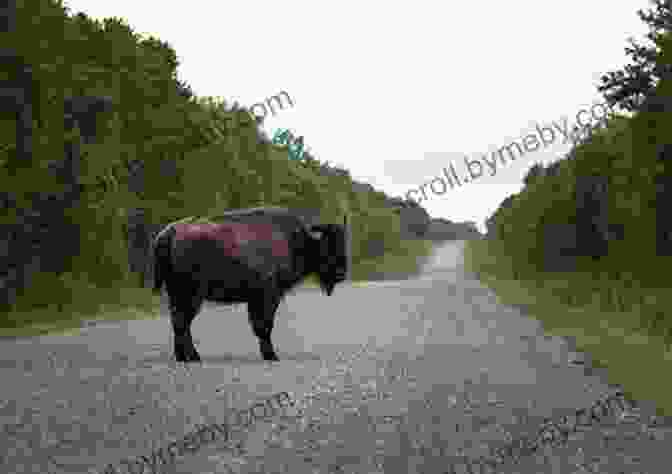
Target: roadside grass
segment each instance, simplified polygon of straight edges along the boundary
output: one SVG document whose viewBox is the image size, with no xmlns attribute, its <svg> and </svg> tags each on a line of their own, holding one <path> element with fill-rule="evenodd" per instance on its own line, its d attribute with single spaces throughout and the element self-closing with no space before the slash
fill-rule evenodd
<svg viewBox="0 0 672 474">
<path fill-rule="evenodd" d="M 366 259 L 353 263 L 352 274 L 352 282 L 362 282 L 376 279 L 378 275 L 386 273 L 397 275 L 407 275 L 410 277 L 419 271 L 423 263 L 431 256 L 433 249 L 438 244 L 428 240 L 402 240 L 399 248 L 378 258 Z M 301 286 L 308 288 L 319 288 L 318 281 L 316 275 L 311 275 L 304 280 Z"/>
<path fill-rule="evenodd" d="M 632 281 L 596 280 L 593 276 L 583 273 L 537 273 L 534 279 L 529 278 L 522 280 L 512 273 L 512 260 L 506 256 L 497 241 L 481 240 L 467 242 L 464 255 L 465 271 L 477 274 L 480 281 L 494 291 L 502 304 L 524 306 L 524 314 L 540 321 L 548 334 L 574 338 L 576 349 L 590 354 L 592 367 L 605 369 L 608 383 L 621 386 L 626 396 L 633 400 L 652 400 L 659 416 L 672 416 L 672 384 L 667 376 L 672 369 L 672 352 L 670 348 L 670 331 L 664 318 L 672 304 L 672 293 L 669 288 L 644 288 L 632 285 Z"/>
<path fill-rule="evenodd" d="M 77 335 L 85 321 L 115 321 L 138 319 L 156 319 L 160 318 L 161 297 L 153 294 L 149 288 L 129 288 L 103 289 L 89 286 L 86 291 L 77 291 L 77 297 L 70 302 L 58 304 L 46 304 L 37 308 L 18 308 L 0 316 L 0 337 L 27 337 L 51 334 Z M 413 275 L 432 252 L 433 246 L 429 240 L 402 241 L 399 250 L 375 259 L 364 260 L 353 265 L 353 281 L 367 280 L 368 276 L 384 272 L 405 273 Z M 302 287 L 318 288 L 317 279 L 312 275 L 303 282 Z"/>
<path fill-rule="evenodd" d="M 380 257 L 369 259 L 364 259 L 353 265 L 352 276 L 352 281 L 365 281 L 378 279 L 382 274 L 389 274 L 401 277 L 410 277 L 419 272 L 422 265 L 431 255 L 433 249 L 436 244 L 428 240 L 402 240 L 399 248 Z"/>
<path fill-rule="evenodd" d="M 140 319 L 159 319 L 160 297 L 152 294 L 149 289 L 135 288 L 122 288 L 83 292 L 77 300 L 71 303 L 58 305 L 54 304 L 36 308 L 26 309 L 16 309 L 2 315 L 0 322 L 0 337 L 24 337 L 59 334 L 66 335 L 77 335 L 84 321 L 106 321 Z"/>
</svg>

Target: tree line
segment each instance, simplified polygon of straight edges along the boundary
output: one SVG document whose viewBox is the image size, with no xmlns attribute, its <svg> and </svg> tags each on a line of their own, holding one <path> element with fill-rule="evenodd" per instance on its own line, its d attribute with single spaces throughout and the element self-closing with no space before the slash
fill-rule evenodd
<svg viewBox="0 0 672 474">
<path fill-rule="evenodd" d="M 344 212 L 351 216 L 353 265 L 366 260 L 369 241 L 374 238 L 389 252 L 402 250 L 399 209 L 388 206 L 389 198 L 380 192 L 355 190 L 348 171 L 323 162 L 306 150 L 301 161 L 289 160 L 285 147 L 275 145 L 261 127 L 261 119 L 239 116 L 247 112 L 215 98 L 196 96 L 188 83 L 177 80 L 178 55 L 169 43 L 154 37 L 141 37 L 121 18 L 92 19 L 82 13 L 73 14 L 58 0 L 27 0 L 17 3 L 12 13 L 14 26 L 0 33 L 0 44 L 13 46 L 12 57 L 32 68 L 27 80 L 13 61 L 0 61 L 3 85 L 23 83 L 23 90 L 31 90 L 31 153 L 22 153 L 16 113 L 4 107 L 0 111 L 0 227 L 0 315 L 0 324 L 12 326 L 11 311 L 41 307 L 66 309 L 87 294 L 103 299 L 118 299 L 122 288 L 143 286 L 149 279 L 149 242 L 160 226 L 189 215 L 216 215 L 228 209 L 272 205 L 315 211 L 323 222 L 341 223 Z M 64 109 L 71 97 L 107 97 L 110 107 L 69 129 L 64 120 Z M 52 170 L 60 166 L 76 176 L 71 183 Z M 69 159 L 68 147 L 77 150 Z"/>
<path fill-rule="evenodd" d="M 672 221 L 666 211 L 672 199 L 672 7 L 668 0 L 655 0 L 648 12 L 638 11 L 639 18 L 649 26 L 648 44 L 642 45 L 630 38 L 631 47 L 624 49 L 634 63 L 602 76 L 598 89 L 610 106 L 616 106 L 620 112 L 613 114 L 602 128 L 588 130 L 565 156 L 548 166 L 536 164 L 527 172 L 522 191 L 506 198 L 487 222 L 489 242 L 511 260 L 510 272 L 518 279 L 543 281 L 550 272 L 566 272 L 569 286 L 578 274 L 591 275 L 587 280 L 598 286 L 618 312 L 634 305 L 641 305 L 642 324 L 657 324 L 663 319 L 665 329 L 672 338 L 672 320 L 663 316 L 666 312 L 662 302 L 648 304 L 654 288 L 669 288 L 664 271 L 672 255 Z M 569 299 L 575 302 L 582 297 L 591 298 L 590 289 L 574 286 Z M 613 292 L 614 288 L 626 288 L 625 292 Z"/>
</svg>

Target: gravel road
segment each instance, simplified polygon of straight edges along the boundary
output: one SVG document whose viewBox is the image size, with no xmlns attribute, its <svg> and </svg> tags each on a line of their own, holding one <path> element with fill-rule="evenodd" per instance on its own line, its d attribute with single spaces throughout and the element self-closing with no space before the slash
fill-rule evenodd
<svg viewBox="0 0 672 474">
<path fill-rule="evenodd" d="M 237 447 L 216 441 L 164 468 L 163 473 L 227 473 L 446 473 L 461 459 L 482 456 L 516 438 L 534 435 L 548 417 L 556 421 L 616 390 L 562 339 L 545 337 L 539 323 L 522 315 L 519 309 L 500 305 L 493 293 L 462 271 L 463 241 L 440 246 L 417 279 L 339 285 L 331 298 L 311 289 L 302 289 L 289 296 L 279 309 L 273 338 L 281 362 L 262 362 L 243 306 L 206 306 L 193 325 L 194 338 L 204 363 L 183 367 L 173 362 L 170 326 L 164 306 L 161 319 L 101 323 L 81 330 L 80 335 L 39 337 L 0 341 L 0 473 L 101 473 L 107 464 L 149 453 L 190 432 L 196 424 L 222 423 L 233 410 L 243 409 L 278 392 L 288 391 L 302 409 L 292 409 L 267 421 L 259 421 L 235 435 Z M 484 472 L 519 473 L 670 473 L 672 440 L 670 421 L 652 419 L 653 407 L 641 402 L 637 408 L 612 413 L 568 436 L 569 440 Z M 451 472 L 469 472 L 463 463 Z"/>
</svg>

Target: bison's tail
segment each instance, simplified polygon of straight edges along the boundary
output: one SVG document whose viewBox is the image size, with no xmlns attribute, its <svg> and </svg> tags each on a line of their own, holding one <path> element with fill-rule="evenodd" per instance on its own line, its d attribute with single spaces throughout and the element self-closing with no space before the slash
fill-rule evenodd
<svg viewBox="0 0 672 474">
<path fill-rule="evenodd" d="M 153 291 L 158 294 L 166 281 L 172 267 L 171 244 L 174 231 L 171 227 L 168 227 L 159 233 L 155 239 L 153 252 L 154 262 L 154 282 Z"/>
</svg>

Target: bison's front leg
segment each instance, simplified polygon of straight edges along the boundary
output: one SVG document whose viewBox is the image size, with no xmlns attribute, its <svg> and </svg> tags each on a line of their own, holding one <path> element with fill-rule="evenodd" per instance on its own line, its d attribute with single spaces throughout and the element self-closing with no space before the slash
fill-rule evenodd
<svg viewBox="0 0 672 474">
<path fill-rule="evenodd" d="M 255 334 L 258 339 L 261 354 L 265 361 L 277 361 L 279 360 L 273 348 L 271 338 L 271 334 L 273 329 L 275 314 L 280 301 L 279 295 L 272 294 L 270 291 L 262 297 L 256 299 L 248 303 L 248 311 L 251 325 Z"/>
<path fill-rule="evenodd" d="M 171 301 L 171 322 L 173 327 L 174 337 L 174 349 L 175 357 L 177 362 L 200 362 L 201 358 L 194 346 L 190 328 L 192 322 L 200 308 L 200 304 L 194 304 L 193 298 L 189 298 L 188 302 L 181 301 L 178 297 L 178 301 Z"/>
</svg>

